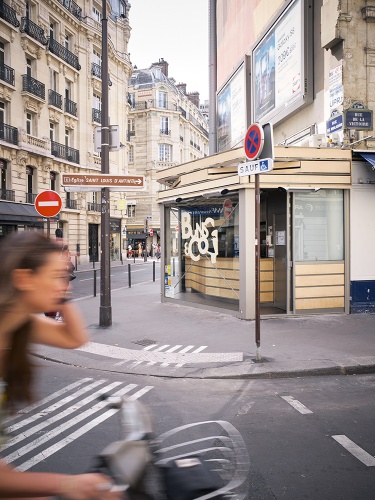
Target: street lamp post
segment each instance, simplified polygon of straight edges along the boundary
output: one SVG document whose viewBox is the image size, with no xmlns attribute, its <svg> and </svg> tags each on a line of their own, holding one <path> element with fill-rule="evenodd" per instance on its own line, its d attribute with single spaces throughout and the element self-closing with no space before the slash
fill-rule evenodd
<svg viewBox="0 0 375 500">
<path fill-rule="evenodd" d="M 101 270 L 100 293 L 100 304 L 99 325 L 103 327 L 112 326 L 111 288 L 110 279 L 110 196 L 109 187 L 101 188 Z M 106 0 L 102 0 L 102 63 L 101 68 L 102 90 L 101 131 L 101 174 L 109 174 L 109 106 L 108 85 L 109 81 L 108 74 L 108 25 Z"/>
</svg>

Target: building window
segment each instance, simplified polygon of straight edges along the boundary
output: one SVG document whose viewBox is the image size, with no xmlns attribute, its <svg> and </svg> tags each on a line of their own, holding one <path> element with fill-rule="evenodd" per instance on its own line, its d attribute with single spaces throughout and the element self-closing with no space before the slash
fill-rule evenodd
<svg viewBox="0 0 375 500">
<path fill-rule="evenodd" d="M 70 147 L 71 137 L 71 131 L 69 129 L 65 129 L 65 145 L 66 147 Z"/>
<path fill-rule="evenodd" d="M 164 134 L 168 135 L 169 131 L 169 118 L 167 117 L 161 117 L 160 122 L 160 130 L 162 134 Z"/>
<path fill-rule="evenodd" d="M 49 35 L 52 40 L 56 39 L 56 24 L 52 22 L 51 21 L 50 26 Z"/>
<path fill-rule="evenodd" d="M 119 16 L 122 18 L 126 18 L 126 2 L 124 0 L 120 0 L 119 11 Z"/>
<path fill-rule="evenodd" d="M 55 140 L 55 127 L 54 123 L 50 122 L 49 126 L 50 132 L 50 140 L 53 141 Z"/>
<path fill-rule="evenodd" d="M 4 124 L 6 122 L 5 111 L 5 103 L 2 101 L 0 101 L 0 124 Z"/>
<path fill-rule="evenodd" d="M 4 43 L 0 42 L 0 65 L 4 65 L 5 63 L 5 48 Z"/>
<path fill-rule="evenodd" d="M 158 92 L 157 105 L 159 108 L 163 108 L 166 109 L 167 107 L 167 93 L 165 92 Z"/>
<path fill-rule="evenodd" d="M 68 50 L 70 50 L 70 38 L 71 38 L 69 34 L 65 34 L 64 43 L 64 47 Z"/>
<path fill-rule="evenodd" d="M 26 132 L 28 135 L 32 135 L 33 131 L 33 115 L 30 113 L 26 113 Z"/>
<path fill-rule="evenodd" d="M 50 189 L 54 191 L 56 191 L 57 182 L 56 184 L 57 177 L 57 174 L 54 172 L 50 172 Z"/>
<path fill-rule="evenodd" d="M 309 261 L 335 261 L 344 259 L 344 202 L 342 190 L 336 190 L 322 189 L 317 192 L 311 193 L 293 193 L 293 211 L 295 231 L 294 248 L 294 254 L 296 262 Z M 276 233 L 275 237 L 277 242 L 278 235 Z"/>
<path fill-rule="evenodd" d="M 134 163 L 134 147 L 132 146 L 129 147 L 128 156 L 128 163 Z"/>
<path fill-rule="evenodd" d="M 159 161 L 162 162 L 171 162 L 172 160 L 172 146 L 167 144 L 159 144 Z"/>
<path fill-rule="evenodd" d="M 93 105 L 94 109 L 99 110 L 101 110 L 102 104 L 102 100 L 101 96 L 97 95 L 98 94 L 93 94 Z"/>
<path fill-rule="evenodd" d="M 32 63 L 31 59 L 27 58 L 26 61 L 26 75 L 29 77 L 33 76 L 32 75 Z"/>
<path fill-rule="evenodd" d="M 26 166 L 26 185 L 28 195 L 33 193 L 33 179 L 34 169 L 30 166 Z"/>
<path fill-rule="evenodd" d="M 51 90 L 55 91 L 56 92 L 57 90 L 58 74 L 55 70 L 51 69 L 50 72 L 50 86 Z"/>
<path fill-rule="evenodd" d="M 127 205 L 127 217 L 130 218 L 134 218 L 136 215 L 136 205 L 132 204 L 128 204 L 130 205 Z"/>
<path fill-rule="evenodd" d="M 101 67 L 102 59 L 101 53 L 94 49 L 93 52 L 93 62 Z"/>
</svg>

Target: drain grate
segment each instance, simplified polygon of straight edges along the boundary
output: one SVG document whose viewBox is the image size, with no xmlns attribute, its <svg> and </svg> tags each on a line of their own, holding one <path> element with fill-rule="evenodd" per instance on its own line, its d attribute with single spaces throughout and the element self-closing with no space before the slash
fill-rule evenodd
<svg viewBox="0 0 375 500">
<path fill-rule="evenodd" d="M 140 345 L 142 346 L 146 346 L 153 345 L 158 343 L 157 341 L 145 338 L 143 339 L 130 341 L 134 344 Z"/>
</svg>

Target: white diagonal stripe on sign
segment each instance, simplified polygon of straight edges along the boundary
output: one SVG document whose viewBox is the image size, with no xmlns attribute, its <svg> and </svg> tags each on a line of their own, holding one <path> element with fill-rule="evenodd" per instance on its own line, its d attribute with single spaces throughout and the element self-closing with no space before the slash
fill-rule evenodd
<svg viewBox="0 0 375 500">
<path fill-rule="evenodd" d="M 21 415 L 29 413 L 33 410 L 41 406 L 46 403 L 47 403 L 67 392 L 93 379 L 91 378 L 84 378 L 65 387 L 59 390 L 40 400 L 35 403 L 24 408 L 19 411 L 15 415 L 11 417 L 6 419 L 6 422 L 12 421 Z"/>
<path fill-rule="evenodd" d="M 86 424 L 71 434 L 66 438 L 62 440 L 50 447 L 39 453 L 34 457 L 17 467 L 17 469 L 23 471 L 27 470 L 46 458 L 50 456 L 69 444 L 79 437 L 86 433 L 96 426 L 116 413 L 120 410 L 116 408 L 107 411 Z M 136 400 L 154 387 L 152 386 L 148 386 L 129 397 L 129 399 Z M 113 396 L 121 396 L 121 390 Z"/>
<path fill-rule="evenodd" d="M 4 457 L 3 456 L 5 463 L 10 463 L 24 455 L 28 453 L 35 448 L 40 446 L 54 437 L 60 434 L 69 428 L 75 425 L 81 421 L 89 417 L 95 413 L 100 411 L 108 405 L 108 401 L 101 401 L 89 409 L 78 415 L 74 418 L 70 420 L 65 422 L 49 432 L 49 433 L 38 438 L 12 453 Z M 128 392 L 128 388 L 126 387 L 118 391 L 112 396 L 121 396 Z"/>
<path fill-rule="evenodd" d="M 35 426 L 25 431 L 13 438 L 5 442 L 2 449 L 6 449 L 16 444 L 38 432 L 43 429 L 69 415 L 78 410 L 87 404 L 98 398 L 99 394 L 103 394 L 103 390 L 109 391 L 122 384 L 120 382 L 116 382 L 104 387 L 87 397 L 72 406 Z M 138 386 L 135 384 L 131 384 L 127 386 L 128 392 Z"/>
<path fill-rule="evenodd" d="M 96 387 L 101 384 L 105 383 L 107 380 L 100 380 L 92 383 L 80 389 L 71 395 L 66 397 L 52 405 L 44 409 L 40 412 L 20 421 L 12 426 L 7 427 L 7 432 L 11 433 L 43 417 L 46 417 L 48 414 L 53 412 L 65 404 L 66 404 L 81 396 L 83 394 Z"/>
</svg>

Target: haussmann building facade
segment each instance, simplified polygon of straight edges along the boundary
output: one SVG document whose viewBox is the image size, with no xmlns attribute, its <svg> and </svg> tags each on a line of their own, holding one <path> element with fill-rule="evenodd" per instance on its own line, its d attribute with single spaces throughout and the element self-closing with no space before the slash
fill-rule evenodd
<svg viewBox="0 0 375 500">
<path fill-rule="evenodd" d="M 255 318 L 255 250 L 260 252 L 260 289 L 261 315 L 325 314 L 371 311 L 375 304 L 375 267 L 370 252 L 363 252 L 375 243 L 375 224 L 371 215 L 375 207 L 374 186 L 375 140 L 372 134 L 372 113 L 375 97 L 375 23 L 375 2 L 346 2 L 344 11 L 342 2 L 298 0 L 272 3 L 260 0 L 211 0 L 210 8 L 210 156 L 157 172 L 160 187 L 158 195 L 161 213 L 163 260 L 162 301 L 182 300 L 200 307 L 219 307 L 246 319 Z M 260 224 L 259 245 L 255 246 L 255 176 L 245 169 L 244 139 L 249 126 L 254 122 L 273 125 L 274 170 L 259 175 L 260 189 Z"/>
</svg>

